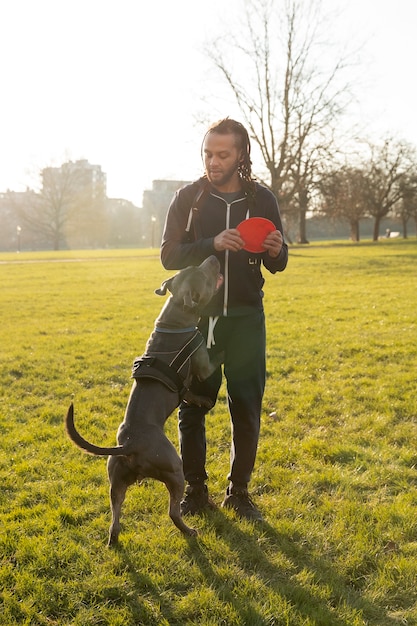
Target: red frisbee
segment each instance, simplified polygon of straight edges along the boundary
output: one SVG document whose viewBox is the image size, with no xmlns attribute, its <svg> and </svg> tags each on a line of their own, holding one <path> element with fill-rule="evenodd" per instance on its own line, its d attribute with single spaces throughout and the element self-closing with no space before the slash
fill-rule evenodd
<svg viewBox="0 0 417 626">
<path fill-rule="evenodd" d="M 267 235 L 276 230 L 275 224 L 271 221 L 265 218 L 259 217 L 253 217 L 243 221 L 236 227 L 245 243 L 243 247 L 244 250 L 254 253 L 264 252 L 265 250 L 262 245 Z"/>
</svg>

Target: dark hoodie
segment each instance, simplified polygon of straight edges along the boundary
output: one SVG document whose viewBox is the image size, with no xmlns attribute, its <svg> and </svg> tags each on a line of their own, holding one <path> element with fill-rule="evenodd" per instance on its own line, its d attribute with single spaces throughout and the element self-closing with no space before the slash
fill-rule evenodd
<svg viewBox="0 0 417 626">
<path fill-rule="evenodd" d="M 213 316 L 223 315 L 228 316 L 247 314 L 254 309 L 262 309 L 264 279 L 261 272 L 261 264 L 273 274 L 286 268 L 288 257 L 288 249 L 285 242 L 277 258 L 271 258 L 267 252 L 257 254 L 241 250 L 237 252 L 225 251 L 219 252 L 214 249 L 214 237 L 225 229 L 234 228 L 242 221 L 250 217 L 263 217 L 271 220 L 279 231 L 283 232 L 277 201 L 272 192 L 266 187 L 256 183 L 255 202 L 248 200 L 243 191 L 238 193 L 232 201 L 224 199 L 218 191 L 209 185 L 205 191 L 201 179 L 178 190 L 172 200 L 167 214 L 161 246 L 161 262 L 166 269 L 181 269 L 190 265 L 199 265 L 204 259 L 213 254 L 219 259 L 224 277 L 224 285 L 209 304 L 203 314 Z M 199 203 L 195 199 L 202 193 Z"/>
</svg>

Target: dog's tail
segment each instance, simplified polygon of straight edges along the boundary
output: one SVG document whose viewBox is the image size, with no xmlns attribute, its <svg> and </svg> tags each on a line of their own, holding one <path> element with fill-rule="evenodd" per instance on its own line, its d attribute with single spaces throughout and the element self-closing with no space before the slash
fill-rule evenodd
<svg viewBox="0 0 417 626">
<path fill-rule="evenodd" d="M 118 456 L 123 456 L 127 454 L 126 448 L 122 446 L 106 447 L 102 447 L 92 444 L 82 437 L 75 428 L 74 419 L 74 408 L 72 402 L 66 415 L 65 424 L 67 433 L 71 440 L 80 448 L 91 454 L 101 456 L 113 455 Z"/>
</svg>

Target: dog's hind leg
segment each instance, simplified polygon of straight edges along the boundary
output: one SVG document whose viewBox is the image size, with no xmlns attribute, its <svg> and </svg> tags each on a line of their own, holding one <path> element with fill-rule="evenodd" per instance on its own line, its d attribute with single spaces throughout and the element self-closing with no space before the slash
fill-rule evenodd
<svg viewBox="0 0 417 626">
<path fill-rule="evenodd" d="M 174 473 L 164 477 L 164 482 L 169 492 L 170 497 L 169 504 L 169 516 L 177 528 L 184 534 L 188 536 L 195 536 L 198 534 L 196 530 L 186 525 L 181 515 L 180 503 L 184 493 L 185 481 L 181 470 L 180 472 Z"/>
<path fill-rule="evenodd" d="M 120 531 L 120 516 L 123 503 L 125 499 L 127 488 L 135 482 L 135 477 L 131 472 L 126 471 L 126 467 L 119 457 L 109 457 L 108 464 L 108 473 L 110 484 L 110 500 L 112 516 L 112 522 L 109 531 L 108 547 L 114 546 L 118 543 L 118 539 Z"/>
<path fill-rule="evenodd" d="M 112 522 L 109 531 L 108 547 L 113 546 L 117 544 L 120 531 L 120 518 L 121 508 L 124 501 L 127 489 L 127 485 L 120 485 L 116 488 L 112 485 L 110 489 L 110 494 L 112 517 Z"/>
</svg>

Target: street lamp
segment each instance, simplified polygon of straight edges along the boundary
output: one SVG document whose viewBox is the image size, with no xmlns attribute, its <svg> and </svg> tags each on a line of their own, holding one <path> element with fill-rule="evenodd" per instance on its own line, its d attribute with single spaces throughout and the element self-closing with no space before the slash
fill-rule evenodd
<svg viewBox="0 0 417 626">
<path fill-rule="evenodd" d="M 20 253 L 21 249 L 21 233 L 22 229 L 18 224 L 16 228 L 17 240 L 17 252 Z"/>
<path fill-rule="evenodd" d="M 155 229 L 156 218 L 157 217 L 153 216 L 151 218 L 151 247 L 154 248 Z"/>
</svg>

